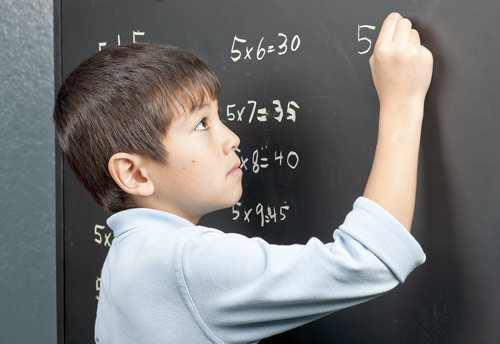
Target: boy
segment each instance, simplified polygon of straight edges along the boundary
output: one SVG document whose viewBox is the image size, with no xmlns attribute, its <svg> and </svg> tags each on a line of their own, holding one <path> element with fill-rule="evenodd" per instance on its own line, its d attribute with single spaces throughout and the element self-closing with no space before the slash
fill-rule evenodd
<svg viewBox="0 0 500 344">
<path fill-rule="evenodd" d="M 411 22 L 392 12 L 384 21 L 370 63 L 380 102 L 379 136 L 373 166 L 363 197 L 358 198 L 342 226 L 334 232 L 334 242 L 324 244 L 312 237 L 306 245 L 276 246 L 257 238 L 249 238 L 195 225 L 202 216 L 212 211 L 233 205 L 241 197 L 241 171 L 235 151 L 240 139 L 222 123 L 217 115 L 218 81 L 212 71 L 195 56 L 173 47 L 141 44 L 106 49 L 84 62 L 66 79 L 57 97 L 54 116 L 58 138 L 68 161 L 76 175 L 98 203 L 114 214 L 107 220 L 116 235 L 103 267 L 95 333 L 97 343 L 251 343 L 312 321 L 335 311 L 376 297 L 402 283 L 410 272 L 426 260 L 422 250 L 409 233 L 412 221 L 416 187 L 417 161 L 424 101 L 432 76 L 432 54 L 422 46 L 417 32 L 411 29 Z"/>
</svg>

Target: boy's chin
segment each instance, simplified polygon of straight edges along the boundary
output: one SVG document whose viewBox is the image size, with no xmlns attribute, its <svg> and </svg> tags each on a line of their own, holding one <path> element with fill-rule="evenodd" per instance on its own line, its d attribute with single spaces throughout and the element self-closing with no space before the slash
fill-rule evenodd
<svg viewBox="0 0 500 344">
<path fill-rule="evenodd" d="M 241 192 L 232 199 L 225 204 L 221 205 L 212 211 L 212 212 L 215 211 L 226 209 L 233 207 L 241 198 L 242 197 L 242 193 Z"/>
<path fill-rule="evenodd" d="M 229 198 L 226 198 L 223 203 L 215 204 L 214 204 L 212 208 L 205 209 L 203 216 L 207 215 L 213 212 L 233 207 L 241 198 L 242 196 L 242 188 L 241 188 L 236 192 L 234 193 L 233 197 Z"/>
</svg>

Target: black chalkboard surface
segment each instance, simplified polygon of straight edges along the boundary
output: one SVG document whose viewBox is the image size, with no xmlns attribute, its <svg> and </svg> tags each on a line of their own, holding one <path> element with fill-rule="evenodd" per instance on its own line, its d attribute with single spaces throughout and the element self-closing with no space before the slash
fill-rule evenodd
<svg viewBox="0 0 500 344">
<path fill-rule="evenodd" d="M 412 233 L 422 245 L 427 255 L 427 263 L 412 274 L 404 285 L 376 300 L 336 313 L 287 333 L 266 339 L 261 343 L 500 343 L 500 121 L 499 70 L 500 52 L 500 2 L 460 0 L 397 0 L 209 1 L 98 0 L 94 1 L 55 0 L 56 88 L 78 63 L 100 49 L 134 41 L 172 44 L 192 52 L 204 59 L 220 77 L 223 93 L 219 102 L 222 120 L 241 137 L 240 153 L 244 163 L 244 194 L 237 206 L 204 217 L 201 224 L 253 236 L 260 236 L 273 243 L 304 243 L 312 235 L 329 242 L 333 230 L 342 223 L 354 200 L 362 194 L 372 162 L 377 134 L 378 102 L 371 78 L 368 60 L 383 19 L 390 11 L 398 11 L 410 18 L 421 34 L 422 42 L 434 53 L 435 65 L 433 81 L 427 99 L 420 158 L 417 200 Z M 104 223 L 108 215 L 95 204 L 76 180 L 57 147 L 58 291 L 59 342 L 92 343 L 100 271 L 113 236 Z"/>
</svg>

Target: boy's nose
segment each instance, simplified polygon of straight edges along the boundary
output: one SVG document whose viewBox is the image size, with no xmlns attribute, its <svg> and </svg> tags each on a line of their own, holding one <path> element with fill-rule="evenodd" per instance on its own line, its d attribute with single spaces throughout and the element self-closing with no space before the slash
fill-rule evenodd
<svg viewBox="0 0 500 344">
<path fill-rule="evenodd" d="M 224 132 L 225 137 L 224 146 L 224 153 L 227 154 L 237 149 L 240 143 L 240 138 L 232 131 L 224 125 L 225 129 L 225 134 Z"/>
</svg>

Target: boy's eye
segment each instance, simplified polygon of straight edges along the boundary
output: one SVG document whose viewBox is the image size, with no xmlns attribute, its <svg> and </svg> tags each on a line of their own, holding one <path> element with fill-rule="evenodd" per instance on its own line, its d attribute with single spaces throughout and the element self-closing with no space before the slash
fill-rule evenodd
<svg viewBox="0 0 500 344">
<path fill-rule="evenodd" d="M 207 118 L 203 118 L 197 125 L 195 128 L 195 130 L 201 131 L 209 129 L 208 121 Z"/>
</svg>

